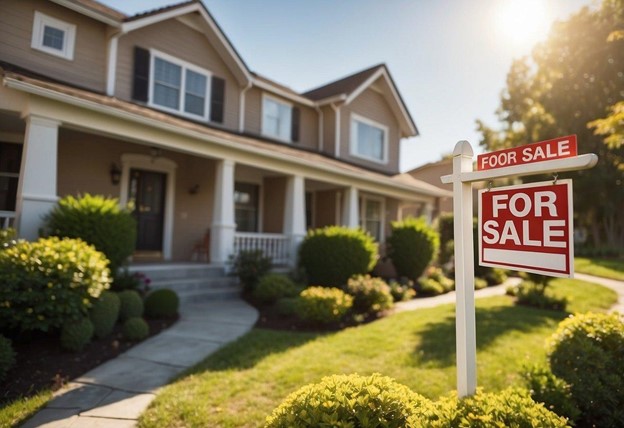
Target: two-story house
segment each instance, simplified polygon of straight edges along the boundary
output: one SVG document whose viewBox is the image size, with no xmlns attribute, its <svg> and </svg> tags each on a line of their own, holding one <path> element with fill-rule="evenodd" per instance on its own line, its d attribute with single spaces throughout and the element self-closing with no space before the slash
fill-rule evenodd
<svg viewBox="0 0 624 428">
<path fill-rule="evenodd" d="M 133 206 L 138 226 L 137 256 L 171 261 L 197 258 L 198 242 L 204 240 L 212 263 L 225 263 L 231 254 L 244 248 L 262 248 L 278 262 L 293 262 L 298 244 L 308 229 L 336 224 L 364 228 L 382 243 L 388 234 L 390 221 L 401 218 L 403 212 L 428 215 L 444 191 L 399 172 L 400 140 L 419 133 L 386 66 L 378 65 L 301 94 L 250 70 L 203 4 L 195 0 L 129 17 L 93 0 L 3 0 L 0 19 L 0 220 L 4 226 L 14 225 L 22 238 L 36 239 L 43 217 L 62 195 L 86 193 L 109 195 Z"/>
</svg>

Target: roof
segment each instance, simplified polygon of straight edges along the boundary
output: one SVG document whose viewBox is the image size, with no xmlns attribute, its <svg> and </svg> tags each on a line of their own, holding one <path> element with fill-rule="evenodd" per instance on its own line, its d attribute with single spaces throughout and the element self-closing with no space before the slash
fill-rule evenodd
<svg viewBox="0 0 624 428">
<path fill-rule="evenodd" d="M 348 95 L 356 90 L 381 68 L 386 66 L 383 64 L 378 64 L 376 65 L 351 75 L 345 77 L 330 83 L 305 92 L 302 95 L 316 101 L 343 94 Z"/>
<path fill-rule="evenodd" d="M 124 21 L 128 22 L 144 18 L 166 12 L 187 6 L 194 3 L 202 3 L 198 0 L 190 0 L 170 5 L 142 12 L 126 18 Z"/>
<path fill-rule="evenodd" d="M 70 0 L 71 2 L 76 3 L 100 13 L 106 15 L 111 18 L 121 21 L 125 19 L 128 16 L 117 10 L 99 2 L 94 0 Z"/>
</svg>

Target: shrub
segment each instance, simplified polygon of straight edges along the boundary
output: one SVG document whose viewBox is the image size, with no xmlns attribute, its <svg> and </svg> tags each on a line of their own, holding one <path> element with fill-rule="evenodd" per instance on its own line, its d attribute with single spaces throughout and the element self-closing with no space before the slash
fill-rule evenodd
<svg viewBox="0 0 624 428">
<path fill-rule="evenodd" d="M 299 262 L 307 274 L 309 283 L 326 286 L 344 285 L 351 276 L 358 274 L 364 274 L 372 270 L 378 260 L 378 248 L 372 237 L 360 229 L 351 229 L 340 226 L 332 226 L 321 229 L 310 230 L 299 248 Z"/>
<path fill-rule="evenodd" d="M 573 400 L 570 387 L 565 381 L 555 376 L 548 367 L 535 365 L 530 367 L 523 373 L 523 377 L 534 401 L 543 403 L 550 410 L 561 416 L 568 418 L 571 421 L 575 421 L 578 417 L 580 412 Z"/>
<path fill-rule="evenodd" d="M 453 213 L 442 213 L 437 220 L 437 228 L 440 240 L 440 252 L 438 258 L 439 264 L 444 264 L 448 263 L 453 255 L 454 249 L 453 241 L 454 239 L 454 218 Z"/>
<path fill-rule="evenodd" d="M 136 235 L 136 221 L 128 210 L 120 208 L 117 199 L 112 199 L 97 195 L 86 194 L 77 198 L 71 196 L 67 196 L 61 199 L 46 218 L 45 232 L 49 235 L 62 237 L 79 238 L 94 246 L 98 250 L 104 253 L 110 261 L 111 272 L 116 272 L 119 267 L 123 265 L 135 249 Z"/>
<path fill-rule="evenodd" d="M 443 294 L 452 291 L 455 287 L 455 281 L 446 277 L 441 269 L 436 267 L 431 267 L 426 270 L 425 274 L 417 282 L 417 293 L 428 296 Z"/>
<path fill-rule="evenodd" d="M 15 364 L 16 360 L 15 361 L 16 354 L 13 349 L 12 344 L 10 340 L 1 335 L 0 336 L 0 381 L 4 380 L 7 373 Z"/>
<path fill-rule="evenodd" d="M 298 295 L 300 291 L 292 280 L 286 276 L 278 274 L 267 274 L 260 279 L 256 287 L 253 291 L 253 297 L 259 302 L 263 304 L 273 304 L 279 299 L 285 297 L 294 297 Z"/>
<path fill-rule="evenodd" d="M 0 229 L 0 250 L 8 248 L 16 244 L 17 243 L 16 238 L 17 234 L 15 229 L 11 228 L 5 229 Z"/>
<path fill-rule="evenodd" d="M 140 341 L 146 338 L 149 334 L 149 326 L 143 318 L 139 317 L 133 317 L 126 320 L 123 325 L 122 330 L 123 337 L 127 340 L 132 341 Z"/>
<path fill-rule="evenodd" d="M 371 314 L 380 312 L 392 308 L 393 304 L 393 299 L 390 288 L 386 282 L 380 278 L 374 278 L 369 275 L 358 275 L 349 279 L 345 291 L 353 297 L 353 308 L 356 313 L 362 313 Z"/>
<path fill-rule="evenodd" d="M 479 290 L 482 289 L 487 288 L 488 284 L 488 281 L 484 279 L 476 277 L 474 279 L 474 286 L 475 290 Z"/>
<path fill-rule="evenodd" d="M 398 282 L 393 280 L 389 283 L 390 291 L 395 302 L 406 301 L 412 299 L 416 296 L 416 292 L 413 287 L 414 287 L 413 281 L 407 279 L 403 280 L 403 279 Z"/>
<path fill-rule="evenodd" d="M 507 280 L 508 276 L 504 269 L 496 268 L 490 268 L 485 274 L 483 278 L 487 281 L 487 285 L 491 286 L 501 284 Z"/>
<path fill-rule="evenodd" d="M 144 303 L 144 311 L 146 316 L 150 318 L 170 318 L 175 316 L 178 314 L 179 302 L 179 298 L 175 291 L 164 288 L 162 289 L 158 289 L 151 292 L 146 296 Z"/>
<path fill-rule="evenodd" d="M 296 297 L 285 297 L 276 301 L 275 307 L 278 314 L 284 316 L 292 316 L 296 314 L 298 309 L 298 305 L 299 299 Z"/>
<path fill-rule="evenodd" d="M 64 322 L 86 316 L 93 300 L 97 298 L 109 285 L 109 271 L 107 267 L 108 262 L 104 255 L 82 241 L 73 239 L 61 239 L 54 237 L 33 242 L 21 241 L 14 246 L 0 252 L 0 325 L 24 331 L 40 330 L 47 331 L 52 328 L 60 328 Z"/>
<path fill-rule="evenodd" d="M 552 373 L 570 385 L 573 398 L 581 412 L 579 426 L 624 426 L 624 387 L 624 325 L 619 314 L 608 314 L 588 313 L 569 317 L 562 321 L 547 345 L 547 353 Z"/>
<path fill-rule="evenodd" d="M 120 307 L 120 299 L 118 295 L 109 291 L 105 291 L 100 296 L 93 304 L 89 312 L 89 317 L 94 327 L 94 335 L 98 338 L 102 338 L 107 336 L 112 333 L 115 324 L 119 317 Z"/>
<path fill-rule="evenodd" d="M 113 280 L 110 289 L 117 292 L 127 290 L 134 290 L 138 292 L 142 295 L 147 295 L 151 281 L 144 273 L 138 272 L 131 273 L 126 269 L 122 270 L 118 270 L 113 276 Z"/>
<path fill-rule="evenodd" d="M 329 288 L 318 286 L 316 287 L 311 287 L 301 292 L 297 304 L 297 314 L 302 320 L 315 323 L 327 324 L 340 321 L 353 305 L 353 298 L 338 288 Z"/>
<path fill-rule="evenodd" d="M 565 311 L 567 304 L 567 299 L 564 297 L 559 298 L 545 293 L 544 287 L 529 281 L 525 281 L 518 285 L 513 292 L 516 298 L 516 302 L 521 305 L 535 307 L 537 308 L 561 311 Z"/>
<path fill-rule="evenodd" d="M 252 291 L 258 283 L 259 279 L 265 275 L 270 271 L 272 264 L 271 258 L 264 256 L 263 250 L 242 250 L 236 257 L 232 257 L 232 272 L 237 275 L 246 292 Z"/>
<path fill-rule="evenodd" d="M 90 342 L 94 332 L 94 326 L 90 319 L 85 317 L 78 320 L 72 320 L 63 324 L 61 331 L 60 342 L 63 349 L 76 352 L 80 351 Z"/>
<path fill-rule="evenodd" d="M 388 255 L 397 271 L 398 276 L 403 276 L 415 281 L 420 277 L 427 266 L 433 261 L 437 254 L 440 245 L 439 234 L 430 226 L 426 222 L 424 218 L 408 218 L 402 221 L 392 222 L 392 233 L 388 240 Z"/>
<path fill-rule="evenodd" d="M 420 407 L 430 406 L 430 401 L 390 378 L 376 374 L 366 377 L 352 374 L 350 375 L 335 375 L 323 378 L 319 383 L 308 385 L 291 394 L 267 417 L 265 428 L 335 427 L 371 428 L 376 427 L 401 428 L 406 426 L 409 418 L 418 413 Z"/>
<path fill-rule="evenodd" d="M 119 292 L 118 295 L 120 299 L 120 310 L 119 317 L 122 322 L 130 318 L 137 317 L 141 317 L 144 312 L 144 305 L 139 293 L 133 290 L 124 290 L 126 291 Z"/>
</svg>

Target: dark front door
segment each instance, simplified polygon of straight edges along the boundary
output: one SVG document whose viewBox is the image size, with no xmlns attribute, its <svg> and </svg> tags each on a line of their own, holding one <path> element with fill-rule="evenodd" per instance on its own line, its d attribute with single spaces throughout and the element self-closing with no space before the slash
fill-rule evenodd
<svg viewBox="0 0 624 428">
<path fill-rule="evenodd" d="M 166 181 L 166 174 L 155 172 L 135 169 L 131 169 L 130 173 L 129 194 L 129 200 L 134 203 L 134 215 L 137 221 L 137 243 L 136 247 L 137 251 L 162 251 Z"/>
</svg>

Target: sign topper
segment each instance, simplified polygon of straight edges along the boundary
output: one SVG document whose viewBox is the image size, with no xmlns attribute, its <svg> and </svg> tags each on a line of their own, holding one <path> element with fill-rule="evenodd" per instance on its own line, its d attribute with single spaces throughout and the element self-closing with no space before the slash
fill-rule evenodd
<svg viewBox="0 0 624 428">
<path fill-rule="evenodd" d="M 479 211 L 479 265 L 519 270 L 551 276 L 566 277 L 573 277 L 573 227 L 572 180 L 561 180 L 556 182 L 544 182 L 480 190 L 478 195 Z"/>
</svg>

